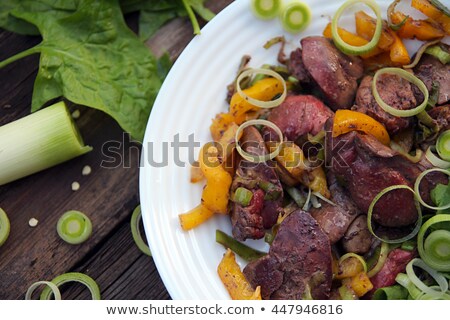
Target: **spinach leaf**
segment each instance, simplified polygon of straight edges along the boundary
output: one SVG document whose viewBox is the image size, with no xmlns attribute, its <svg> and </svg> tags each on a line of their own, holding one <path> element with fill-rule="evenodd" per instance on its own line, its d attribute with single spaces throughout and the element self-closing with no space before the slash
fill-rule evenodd
<svg viewBox="0 0 450 320">
<path fill-rule="evenodd" d="M 34 86 L 32 112 L 42 108 L 48 101 L 62 96 L 74 103 L 84 105 L 101 110 L 113 117 L 125 131 L 129 132 L 134 139 L 142 140 L 149 113 L 161 85 L 164 74 L 162 70 L 167 67 L 167 61 L 158 61 L 125 24 L 119 4 L 117 0 L 78 0 L 78 5 L 73 14 L 61 18 L 52 11 L 35 12 L 33 7 L 24 4 L 10 12 L 13 16 L 36 25 L 42 34 L 43 40 L 40 44 L 0 63 L 0 68 L 11 62 L 33 53 L 40 53 L 40 65 Z"/>
<path fill-rule="evenodd" d="M 436 206 L 443 206 L 450 203 L 450 181 L 448 185 L 439 184 L 432 190 L 430 195 L 432 200 Z M 450 208 L 448 209 L 439 211 L 438 213 L 445 213 L 450 214 Z"/>
<path fill-rule="evenodd" d="M 4 0 L 0 0 L 0 27 L 12 32 L 18 33 L 24 35 L 40 35 L 38 28 L 33 24 L 18 18 L 11 14 L 11 11 L 18 10 L 24 7 L 33 12 L 38 13 L 47 12 L 51 11 L 55 17 L 59 17 L 61 18 L 71 14 L 77 9 L 78 0 Z"/>
<path fill-rule="evenodd" d="M 147 0 L 121 0 L 121 6 L 124 13 L 140 11 L 139 24 L 139 36 L 142 41 L 148 40 L 160 28 L 169 21 L 177 17 L 189 16 L 194 29 L 194 34 L 199 34 L 200 30 L 198 22 L 195 16 L 194 11 L 206 21 L 210 20 L 216 15 L 205 7 L 204 4 L 205 0 L 155 0 L 151 1 Z"/>
</svg>

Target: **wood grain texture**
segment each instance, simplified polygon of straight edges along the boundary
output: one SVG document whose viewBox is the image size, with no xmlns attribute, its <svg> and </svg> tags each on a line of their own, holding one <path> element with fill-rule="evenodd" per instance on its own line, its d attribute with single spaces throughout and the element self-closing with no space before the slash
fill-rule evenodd
<svg viewBox="0 0 450 320">
<path fill-rule="evenodd" d="M 138 178 L 139 168 L 139 147 L 132 143 L 113 120 L 101 112 L 83 107 L 71 106 L 72 110 L 77 109 L 81 110 L 81 117 L 76 121 L 86 143 L 94 147 L 92 152 L 55 167 L 0 187 L 0 205 L 8 214 L 11 224 L 11 233 L 7 241 L 0 249 L 0 299 L 22 299 L 29 285 L 38 280 L 50 280 L 60 274 L 72 271 L 84 272 L 96 280 L 100 287 L 103 299 L 170 299 L 159 276 L 152 258 L 141 253 L 133 243 L 129 223 L 132 211 L 139 202 Z M 34 80 L 37 72 L 39 57 L 35 55 L 16 62 L 0 70 L 0 126 L 29 114 Z M 175 60 L 193 36 L 190 22 L 185 18 L 178 18 L 164 26 L 147 44 L 157 55 L 168 51 Z M 75 246 L 64 243 L 56 234 L 56 222 L 64 212 L 73 209 L 84 211 L 93 221 L 93 236 L 85 243 Z M 38 43 L 40 37 L 26 37 L 0 30 L 0 61 Z M 110 141 L 121 144 L 120 154 L 125 164 L 114 168 L 105 168 L 105 161 L 110 161 L 107 146 Z M 89 299 L 89 292 L 80 285 L 66 286 L 62 296 L 67 299 Z M 233 1 L 227 0 L 207 1 L 207 6 L 217 12 Z M 92 166 L 92 173 L 86 177 L 80 173 L 85 165 Z M 73 181 L 79 182 L 82 188 L 75 192 L 70 189 Z M 35 218 L 40 222 L 32 229 L 28 224 L 29 218 Z M 132 15 L 130 23 L 135 26 L 137 15 Z"/>
</svg>

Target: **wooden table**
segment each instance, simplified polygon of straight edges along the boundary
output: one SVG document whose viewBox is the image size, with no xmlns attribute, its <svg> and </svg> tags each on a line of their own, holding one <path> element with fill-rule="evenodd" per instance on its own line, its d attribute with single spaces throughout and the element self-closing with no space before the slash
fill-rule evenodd
<svg viewBox="0 0 450 320">
<path fill-rule="evenodd" d="M 134 243 L 130 229 L 130 219 L 132 211 L 139 204 L 138 175 L 139 149 L 123 137 L 123 132 L 113 120 L 99 111 L 75 106 L 72 110 L 79 109 L 82 115 L 76 121 L 86 143 L 94 147 L 93 151 L 83 156 L 44 171 L 0 187 L 0 205 L 8 214 L 11 225 L 11 232 L 7 241 L 0 249 L 0 299 L 23 299 L 27 288 L 34 282 L 40 280 L 50 280 L 63 273 L 74 271 L 90 275 L 99 285 L 103 299 L 169 299 L 170 297 L 161 280 L 152 258 L 141 253 Z M 34 80 L 37 72 L 39 57 L 34 55 L 0 69 L 0 126 L 29 114 Z M 175 60 L 193 36 L 190 22 L 185 18 L 179 18 L 164 26 L 147 44 L 157 56 L 166 51 Z M 56 222 L 64 212 L 72 209 L 79 210 L 87 214 L 93 222 L 93 233 L 90 239 L 81 245 L 69 245 L 59 238 L 56 231 Z M 16 35 L 0 29 L 0 61 L 38 43 L 41 38 Z M 128 167 L 108 169 L 99 166 L 105 158 L 101 153 L 105 143 L 111 140 L 123 142 L 123 158 Z M 63 286 L 63 299 L 90 299 L 90 293 L 81 285 Z M 233 0 L 215 0 L 206 3 L 213 12 L 218 12 Z M 126 18 L 132 28 L 136 26 L 137 14 Z M 92 167 L 92 173 L 86 177 L 81 174 L 85 165 Z M 34 229 L 27 224 L 32 217 L 40 221 Z M 71 184 L 75 181 L 79 182 L 81 187 L 78 191 L 72 191 Z"/>
</svg>

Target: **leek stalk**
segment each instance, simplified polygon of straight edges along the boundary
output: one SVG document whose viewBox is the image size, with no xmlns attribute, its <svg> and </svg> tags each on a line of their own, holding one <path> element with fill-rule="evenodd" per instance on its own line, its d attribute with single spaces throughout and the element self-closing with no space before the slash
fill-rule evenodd
<svg viewBox="0 0 450 320">
<path fill-rule="evenodd" d="M 56 165 L 86 153 L 93 149 L 89 146 L 85 146 L 79 132 L 74 123 L 63 101 L 55 104 L 16 121 L 0 127 L 0 186 Z"/>
</svg>

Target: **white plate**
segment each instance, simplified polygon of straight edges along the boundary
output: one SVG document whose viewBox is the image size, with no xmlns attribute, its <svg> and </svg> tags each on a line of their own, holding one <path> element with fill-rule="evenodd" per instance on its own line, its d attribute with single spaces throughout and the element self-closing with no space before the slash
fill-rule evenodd
<svg viewBox="0 0 450 320">
<path fill-rule="evenodd" d="M 312 22 L 305 32 L 299 35 L 291 35 L 284 32 L 278 20 L 262 21 L 255 18 L 251 12 L 249 0 L 238 0 L 226 8 L 202 29 L 201 35 L 194 38 L 176 62 L 165 81 L 154 105 L 145 134 L 140 181 L 140 196 L 144 225 L 155 263 L 169 293 L 173 299 L 230 299 L 218 276 L 216 270 L 224 252 L 224 248 L 215 243 L 215 230 L 220 229 L 230 234 L 231 228 L 228 217 L 214 217 L 194 230 L 187 232 L 182 231 L 179 224 L 178 215 L 195 207 L 200 203 L 202 184 L 190 184 L 189 156 L 187 148 L 181 148 L 179 159 L 186 164 L 185 167 L 178 166 L 171 143 L 179 134 L 179 141 L 186 142 L 192 133 L 199 145 L 211 140 L 209 128 L 212 119 L 218 112 L 227 112 L 227 105 L 225 101 L 226 86 L 234 79 L 241 57 L 249 53 L 252 57 L 250 65 L 256 67 L 266 63 L 275 63 L 279 47 L 277 45 L 266 51 L 262 46 L 267 40 L 284 34 L 288 41 L 287 53 L 294 47 L 298 46 L 300 38 L 310 35 L 320 35 L 336 9 L 345 1 L 315 0 L 306 0 L 310 7 L 313 17 Z M 162 167 L 152 165 L 149 160 L 160 163 L 164 160 L 164 144 L 168 147 L 168 164 Z M 391 0 L 378 0 L 384 14 Z M 261 242 L 248 241 L 253 245 L 264 246 Z M 197 157 L 199 146 L 195 150 L 195 159 Z M 342 18 L 343 24 L 348 19 Z"/>
</svg>

